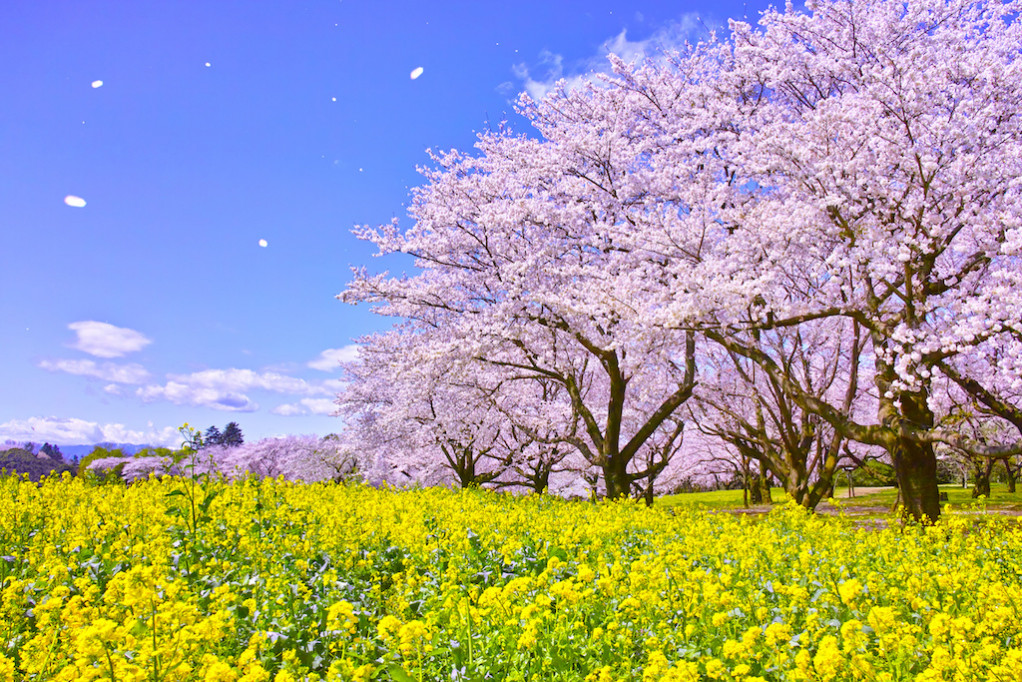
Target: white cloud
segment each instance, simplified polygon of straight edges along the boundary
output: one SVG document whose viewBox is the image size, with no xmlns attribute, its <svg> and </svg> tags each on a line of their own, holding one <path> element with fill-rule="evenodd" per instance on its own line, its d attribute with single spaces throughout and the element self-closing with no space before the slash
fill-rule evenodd
<svg viewBox="0 0 1022 682">
<path fill-rule="evenodd" d="M 337 406 L 333 399 L 323 398 L 308 398 L 300 400 L 300 403 L 309 410 L 310 413 L 318 415 L 329 416 L 336 412 Z"/>
<path fill-rule="evenodd" d="M 537 100 L 541 99 L 564 77 L 563 56 L 552 52 L 544 48 L 540 53 L 538 65 L 542 71 L 542 75 L 537 79 L 533 78 L 529 68 L 523 63 L 515 65 L 512 70 L 515 76 L 524 81 L 524 89 L 532 98 Z M 582 81 L 581 75 L 574 75 L 570 82 L 573 87 Z"/>
<path fill-rule="evenodd" d="M 341 348 L 324 350 L 316 359 L 307 363 L 308 367 L 322 371 L 331 372 L 340 369 L 340 363 L 349 362 L 356 360 L 359 348 L 358 344 L 351 344 Z"/>
<path fill-rule="evenodd" d="M 121 424 L 101 424 L 76 418 L 42 417 L 32 417 L 24 420 L 12 420 L 0 425 L 0 438 L 22 441 L 49 442 L 62 445 L 91 444 L 106 442 L 146 444 L 158 446 L 177 446 L 180 442 L 180 435 L 174 427 L 154 429 L 151 422 L 146 430 L 131 429 Z"/>
<path fill-rule="evenodd" d="M 337 379 L 329 379 L 321 383 L 323 387 L 333 393 L 339 393 L 346 389 L 350 382 Z"/>
<path fill-rule="evenodd" d="M 332 416 L 337 409 L 337 406 L 334 400 L 325 398 L 307 398 L 299 401 L 298 403 L 286 404 L 281 405 L 271 410 L 272 413 L 283 416 L 292 416 L 313 414 L 315 415 Z"/>
<path fill-rule="evenodd" d="M 566 69 L 563 56 L 545 49 L 540 52 L 538 62 L 531 67 L 523 63 L 515 64 L 512 70 L 522 83 L 523 90 L 536 100 L 543 99 L 563 78 L 569 90 L 574 89 L 591 80 L 596 73 L 605 73 L 609 71 L 608 54 L 615 54 L 627 63 L 646 58 L 653 58 L 664 52 L 683 48 L 686 44 L 707 37 L 710 31 L 722 27 L 719 22 L 702 20 L 696 13 L 685 13 L 680 18 L 665 25 L 643 40 L 634 41 L 628 40 L 626 30 L 604 41 L 595 54 L 579 61 L 570 68 Z"/>
<path fill-rule="evenodd" d="M 138 351 L 153 342 L 142 334 L 132 329 L 117 327 L 107 323 L 95 321 L 82 321 L 69 324 L 69 329 L 75 331 L 78 338 L 73 347 L 95 356 L 105 358 L 121 357 L 129 353 Z"/>
<path fill-rule="evenodd" d="M 239 391 L 259 389 L 282 393 L 313 395 L 324 394 L 325 389 L 300 379 L 273 372 L 260 373 L 252 370 L 231 368 L 205 370 L 186 375 L 174 374 L 167 375 L 169 380 L 199 387 L 214 388 L 222 390 Z"/>
<path fill-rule="evenodd" d="M 272 409 L 271 413 L 283 416 L 292 416 L 301 415 L 306 413 L 305 409 L 300 404 L 282 404 Z"/>
<path fill-rule="evenodd" d="M 60 371 L 76 375 L 94 377 L 109 382 L 128 384 L 141 384 L 149 378 L 149 373 L 140 365 L 134 363 L 122 365 L 109 362 L 99 363 L 88 359 L 76 360 L 60 359 L 56 360 L 43 360 L 38 364 L 41 368 L 51 371 Z"/>
<path fill-rule="evenodd" d="M 170 381 L 162 386 L 153 385 L 140 388 L 136 391 L 136 395 L 146 402 L 153 402 L 159 400 L 166 400 L 178 405 L 203 406 L 218 410 L 240 412 L 252 412 L 258 409 L 258 404 L 253 401 L 245 394 L 208 387 L 196 386 L 174 381 Z"/>
<path fill-rule="evenodd" d="M 245 393 L 252 390 L 263 390 L 278 393 L 312 396 L 328 395 L 332 392 L 324 386 L 274 372 L 256 372 L 252 370 L 231 368 L 206 370 L 185 375 L 179 374 L 169 374 L 167 384 L 144 386 L 135 393 L 146 402 L 165 400 L 181 405 L 205 406 L 221 410 L 251 412 L 258 409 L 258 405 Z"/>
</svg>

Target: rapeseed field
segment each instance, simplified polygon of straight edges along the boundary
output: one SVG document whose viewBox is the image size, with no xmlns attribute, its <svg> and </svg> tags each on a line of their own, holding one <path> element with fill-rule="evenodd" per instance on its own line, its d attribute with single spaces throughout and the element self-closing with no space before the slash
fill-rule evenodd
<svg viewBox="0 0 1022 682">
<path fill-rule="evenodd" d="M 38 485 L 11 477 L 0 482 L 0 680 L 290 682 L 301 680 L 580 680 L 588 681 L 1022 680 L 1022 533 L 1017 519 L 950 514 L 937 526 L 856 529 L 848 520 L 812 516 L 793 506 L 782 506 L 759 520 L 703 511 L 647 509 L 633 503 L 590 503 L 447 489 L 393 490 L 255 479 L 234 483 L 169 479 L 100 487 L 67 477 Z"/>
</svg>

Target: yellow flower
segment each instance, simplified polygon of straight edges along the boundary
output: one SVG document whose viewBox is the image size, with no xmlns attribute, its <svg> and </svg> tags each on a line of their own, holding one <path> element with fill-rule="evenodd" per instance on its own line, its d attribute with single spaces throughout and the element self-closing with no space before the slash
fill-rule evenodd
<svg viewBox="0 0 1022 682">
<path fill-rule="evenodd" d="M 766 627 L 765 634 L 766 645 L 769 649 L 773 649 L 782 644 L 787 644 L 792 637 L 791 628 L 788 624 L 781 622 L 772 622 Z"/>
<path fill-rule="evenodd" d="M 0 654 L 0 681 L 5 682 L 12 682 L 16 679 L 14 662 L 2 654 Z"/>
<path fill-rule="evenodd" d="M 842 602 L 849 606 L 863 591 L 863 584 L 857 579 L 853 578 L 838 585 L 838 591 Z"/>
<path fill-rule="evenodd" d="M 813 664 L 816 671 L 822 680 L 826 681 L 834 679 L 843 666 L 843 660 L 838 646 L 836 637 L 829 635 L 823 638 L 816 654 L 813 658 Z"/>
<path fill-rule="evenodd" d="M 727 671 L 727 669 L 724 663 L 716 658 L 712 658 L 705 662 L 705 672 L 707 677 L 713 680 L 723 679 L 723 678 Z"/>
<path fill-rule="evenodd" d="M 418 647 L 422 644 L 422 640 L 428 636 L 428 631 L 424 623 L 419 620 L 413 620 L 403 625 L 402 625 L 398 632 L 398 637 L 400 641 L 399 648 L 404 656 L 408 656 Z"/>
<path fill-rule="evenodd" d="M 327 620 L 327 630 L 345 630 L 350 634 L 354 634 L 358 620 L 354 613 L 354 609 L 353 605 L 346 601 L 342 600 L 335 603 L 328 609 Z"/>
<path fill-rule="evenodd" d="M 722 652 L 725 657 L 731 659 L 737 658 L 739 656 L 745 651 L 745 647 L 742 642 L 728 639 L 724 642 L 722 648 Z"/>
<path fill-rule="evenodd" d="M 392 615 L 385 615 L 379 622 L 377 628 L 380 639 L 386 642 L 395 637 L 401 628 L 402 623 L 398 618 Z"/>
<path fill-rule="evenodd" d="M 756 643 L 763 631 L 757 626 L 752 626 L 746 630 L 742 637 L 742 641 L 746 648 L 752 648 Z"/>
<path fill-rule="evenodd" d="M 256 662 L 249 665 L 242 676 L 238 678 L 238 682 L 267 682 L 270 678 L 270 673 L 263 668 L 258 662 Z"/>
<path fill-rule="evenodd" d="M 204 682 L 235 682 L 237 679 L 237 673 L 225 662 L 218 661 L 207 667 L 203 679 Z"/>
</svg>

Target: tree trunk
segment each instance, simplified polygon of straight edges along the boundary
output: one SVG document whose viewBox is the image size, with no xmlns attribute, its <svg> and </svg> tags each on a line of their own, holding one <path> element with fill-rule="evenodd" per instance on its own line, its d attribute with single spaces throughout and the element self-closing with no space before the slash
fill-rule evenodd
<svg viewBox="0 0 1022 682">
<path fill-rule="evenodd" d="M 1011 465 L 1010 459 L 1007 458 L 1003 460 L 1006 472 L 1007 493 L 1016 493 L 1016 470 Z"/>
<path fill-rule="evenodd" d="M 617 499 L 627 497 L 631 489 L 631 481 L 627 474 L 627 462 L 623 462 L 618 452 L 606 457 L 608 464 L 602 467 L 604 475 L 604 481 L 606 489 L 606 495 L 608 499 Z"/>
<path fill-rule="evenodd" d="M 760 489 L 760 499 L 761 503 L 772 504 L 771 485 L 771 479 L 765 463 L 761 460 L 759 464 L 760 468 L 760 473 L 757 477 L 757 482 Z"/>
<path fill-rule="evenodd" d="M 743 456 L 741 459 L 742 467 L 743 507 L 748 508 L 751 502 L 753 504 L 758 503 L 754 492 L 750 497 L 750 491 L 754 489 L 750 482 L 750 463 L 748 458 Z"/>
<path fill-rule="evenodd" d="M 888 448 L 895 471 L 904 513 L 917 521 L 935 522 L 939 518 L 941 509 L 937 479 L 937 463 L 932 443 L 917 441 L 905 434 L 896 436 Z M 927 403 L 927 391 L 922 390 L 915 392 L 904 392 L 900 394 L 900 411 L 893 404 L 881 405 L 881 422 L 890 427 L 900 429 L 907 425 L 917 428 L 932 429 L 934 422 L 934 416 Z"/>
<path fill-rule="evenodd" d="M 994 462 L 994 459 L 987 459 L 980 463 L 977 463 L 974 467 L 974 477 L 972 495 L 974 499 L 982 496 L 989 498 L 991 490 L 990 479 Z"/>
<path fill-rule="evenodd" d="M 752 505 L 763 504 L 763 487 L 761 483 L 761 478 L 758 474 L 752 476 L 749 485 L 749 500 Z"/>
<path fill-rule="evenodd" d="M 914 520 L 934 522 L 939 518 L 940 510 L 939 489 L 937 483 L 936 460 L 931 444 L 918 442 L 902 438 L 891 454 L 894 463 L 901 499 L 905 514 L 911 516 Z"/>
</svg>

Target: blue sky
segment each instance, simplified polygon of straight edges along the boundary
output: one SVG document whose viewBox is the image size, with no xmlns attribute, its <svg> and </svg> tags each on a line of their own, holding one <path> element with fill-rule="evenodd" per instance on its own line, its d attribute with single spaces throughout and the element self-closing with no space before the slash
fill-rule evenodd
<svg viewBox="0 0 1022 682">
<path fill-rule="evenodd" d="M 389 320 L 336 301 L 353 265 L 402 270 L 406 263 L 382 263 L 348 232 L 353 225 L 404 219 L 409 189 L 420 182 L 415 166 L 427 163 L 425 148 L 470 148 L 476 131 L 505 119 L 525 131 L 511 104 L 522 90 L 541 95 L 557 78 L 576 79 L 604 67 L 609 49 L 629 58 L 697 36 L 733 17 L 755 17 L 767 5 L 730 2 L 365 2 L 360 0 L 285 2 L 42 0 L 8 4 L 0 17 L 0 226 L 3 260 L 0 312 L 0 438 L 67 444 L 104 441 L 171 443 L 184 421 L 203 428 L 237 420 L 248 439 L 288 433 L 331 433 L 343 425 L 330 414 L 339 379 L 337 360 L 352 356 L 354 337 L 388 327 Z"/>
</svg>

